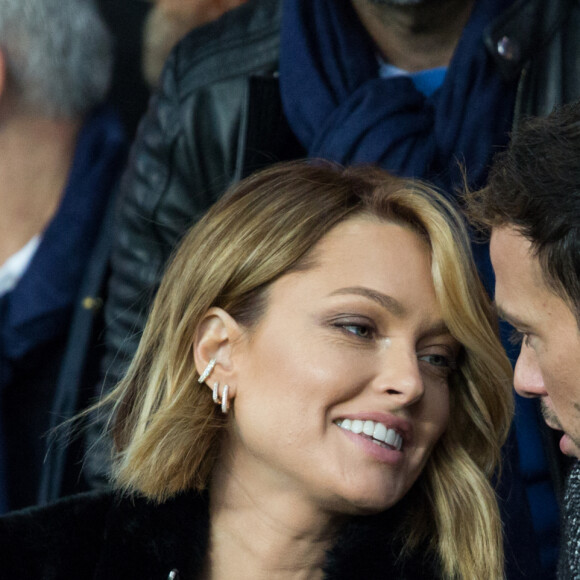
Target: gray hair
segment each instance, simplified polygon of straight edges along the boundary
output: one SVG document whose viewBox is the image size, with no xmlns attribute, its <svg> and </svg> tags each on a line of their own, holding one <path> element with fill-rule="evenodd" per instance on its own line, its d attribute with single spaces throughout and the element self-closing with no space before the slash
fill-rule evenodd
<svg viewBox="0 0 580 580">
<path fill-rule="evenodd" d="M 105 98 L 110 83 L 113 61 L 112 38 L 103 21 L 93 0 L 0 0 L 0 47 L 6 59 L 8 86 L 14 90 L 20 103 L 36 113 L 53 118 L 75 118 L 83 115 Z"/>
</svg>

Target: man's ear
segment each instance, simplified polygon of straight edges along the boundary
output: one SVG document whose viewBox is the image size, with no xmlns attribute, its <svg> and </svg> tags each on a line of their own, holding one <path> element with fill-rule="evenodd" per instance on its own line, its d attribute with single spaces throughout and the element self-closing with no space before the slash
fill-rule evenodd
<svg viewBox="0 0 580 580">
<path fill-rule="evenodd" d="M 233 348 L 243 333 L 242 328 L 224 309 L 214 307 L 207 312 L 199 325 L 194 339 L 193 350 L 194 358 L 197 371 L 201 375 L 208 366 L 211 360 L 215 359 L 215 365 L 204 382 L 211 388 L 216 381 L 230 386 L 230 395 L 234 395 L 236 370 L 233 357 Z"/>
</svg>

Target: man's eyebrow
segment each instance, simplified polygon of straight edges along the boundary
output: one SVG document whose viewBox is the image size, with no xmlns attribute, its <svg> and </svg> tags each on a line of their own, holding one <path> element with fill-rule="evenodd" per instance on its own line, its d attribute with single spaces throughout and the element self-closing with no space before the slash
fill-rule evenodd
<svg viewBox="0 0 580 580">
<path fill-rule="evenodd" d="M 365 287 L 355 286 L 351 287 L 341 288 L 331 293 L 331 295 L 338 295 L 353 294 L 365 297 L 375 302 L 393 314 L 398 317 L 403 317 L 407 312 L 404 306 L 396 299 L 390 296 L 374 290 Z"/>
<path fill-rule="evenodd" d="M 516 328 L 524 330 L 528 330 L 531 328 L 529 324 L 525 322 L 516 316 L 507 312 L 500 306 L 494 301 L 494 305 L 497 313 L 500 318 Z"/>
</svg>

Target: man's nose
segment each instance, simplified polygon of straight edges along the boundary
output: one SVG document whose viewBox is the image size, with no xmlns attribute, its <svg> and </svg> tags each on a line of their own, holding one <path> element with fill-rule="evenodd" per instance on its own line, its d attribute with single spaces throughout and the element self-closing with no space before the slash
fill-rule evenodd
<svg viewBox="0 0 580 580">
<path fill-rule="evenodd" d="M 517 393 L 524 397 L 530 398 L 535 397 L 547 396 L 542 375 L 537 360 L 536 354 L 532 348 L 523 343 L 521 347 L 520 355 L 517 360 L 514 372 L 514 387 Z"/>
</svg>

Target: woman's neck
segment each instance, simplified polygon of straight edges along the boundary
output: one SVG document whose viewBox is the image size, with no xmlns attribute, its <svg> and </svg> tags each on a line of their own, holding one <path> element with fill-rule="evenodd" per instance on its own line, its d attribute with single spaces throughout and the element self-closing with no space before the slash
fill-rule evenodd
<svg viewBox="0 0 580 580">
<path fill-rule="evenodd" d="M 242 477 L 234 477 L 230 471 L 216 470 L 210 488 L 210 544 L 203 580 L 218 580 L 235 577 L 242 578 L 286 580 L 316 580 L 323 577 L 322 569 L 327 551 L 333 544 L 339 524 L 335 517 L 323 511 L 294 491 L 267 490 L 267 486 L 256 487 L 255 482 Z"/>
</svg>

